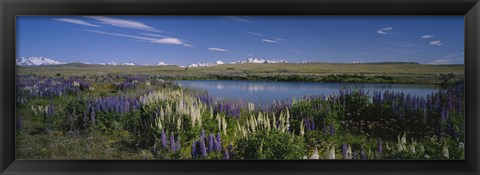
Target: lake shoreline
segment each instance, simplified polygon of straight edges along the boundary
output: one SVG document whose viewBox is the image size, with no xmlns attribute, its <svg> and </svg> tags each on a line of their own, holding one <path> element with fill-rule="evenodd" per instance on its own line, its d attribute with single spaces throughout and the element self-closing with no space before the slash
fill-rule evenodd
<svg viewBox="0 0 480 175">
<path fill-rule="evenodd" d="M 248 80 L 278 82 L 331 82 L 354 83 L 377 83 L 400 84 L 441 84 L 445 78 L 448 83 L 452 83 L 464 77 L 464 65 L 433 65 L 411 64 L 392 63 L 364 64 L 343 64 L 321 63 L 296 64 L 290 63 L 279 63 L 277 64 L 227 64 L 208 67 L 192 67 L 164 66 L 117 66 L 85 65 L 73 64 L 49 66 L 21 66 L 17 67 L 17 75 L 35 75 L 56 77 L 59 76 L 89 76 L 110 77 L 121 74 L 124 75 L 139 75 L 154 76 L 161 79 L 168 80 Z"/>
</svg>

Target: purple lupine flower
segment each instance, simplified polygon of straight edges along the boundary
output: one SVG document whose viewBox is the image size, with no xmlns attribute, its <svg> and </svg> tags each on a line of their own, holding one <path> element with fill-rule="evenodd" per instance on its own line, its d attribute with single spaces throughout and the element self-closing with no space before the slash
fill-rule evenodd
<svg viewBox="0 0 480 175">
<path fill-rule="evenodd" d="M 209 137 L 208 152 L 213 152 L 214 150 L 214 145 L 216 141 L 214 135 L 212 134 L 210 134 Z"/>
<path fill-rule="evenodd" d="M 230 152 L 233 148 L 233 147 L 230 143 L 227 147 L 227 148 Z"/>
<path fill-rule="evenodd" d="M 22 117 L 19 115 L 18 114 L 16 122 L 16 126 L 17 130 L 21 129 L 23 125 L 22 121 Z"/>
<path fill-rule="evenodd" d="M 358 155 L 356 151 L 354 151 L 353 158 L 354 159 L 358 159 Z"/>
<path fill-rule="evenodd" d="M 228 160 L 229 158 L 229 151 L 227 150 L 225 150 L 224 157 L 225 160 Z"/>
<path fill-rule="evenodd" d="M 162 148 L 167 148 L 168 145 L 166 137 L 166 134 L 164 130 L 162 130 L 161 136 L 161 140 Z"/>
<path fill-rule="evenodd" d="M 333 125 L 333 121 L 330 125 L 330 135 L 333 136 L 335 135 L 335 126 Z"/>
<path fill-rule="evenodd" d="M 310 124 L 308 119 L 303 120 L 305 121 L 305 129 L 306 131 L 310 131 Z"/>
<path fill-rule="evenodd" d="M 202 128 L 201 135 L 201 139 L 204 139 L 206 137 L 205 132 Z"/>
<path fill-rule="evenodd" d="M 314 120 L 312 117 L 311 122 L 310 127 L 311 125 L 311 130 L 315 130 L 315 127 Z"/>
<path fill-rule="evenodd" d="M 342 157 L 343 159 L 347 159 L 347 152 L 348 148 L 347 144 L 343 143 L 345 144 L 342 144 Z"/>
<path fill-rule="evenodd" d="M 442 108 L 441 115 L 442 116 L 440 116 L 442 121 L 446 120 L 447 116 L 448 116 L 448 112 L 446 111 L 445 106 Z"/>
<path fill-rule="evenodd" d="M 177 151 L 176 150 L 175 140 L 173 132 L 171 132 L 170 141 L 170 147 L 173 151 Z"/>
<path fill-rule="evenodd" d="M 361 153 L 361 158 L 362 160 L 366 160 L 367 158 L 367 157 L 363 149 L 363 147 L 362 146 L 361 151 L 360 155 Z"/>
<path fill-rule="evenodd" d="M 175 150 L 178 151 L 180 151 L 181 147 L 180 139 L 177 137 L 177 141 L 175 146 Z"/>
<path fill-rule="evenodd" d="M 204 158 L 205 157 L 209 154 L 207 154 L 207 149 L 205 144 L 205 140 L 204 139 L 200 139 L 199 145 L 200 151 L 200 152 Z"/>
<path fill-rule="evenodd" d="M 378 152 L 379 152 L 381 155 L 383 150 L 382 143 L 383 145 L 381 138 L 378 138 L 377 147 Z"/>
<path fill-rule="evenodd" d="M 199 145 L 199 142 L 198 141 L 194 141 L 193 143 L 192 141 L 191 152 L 192 158 L 196 158 L 197 154 L 197 145 Z"/>
<path fill-rule="evenodd" d="M 93 125 L 95 125 L 95 111 L 92 111 L 90 116 L 92 124 Z"/>
<path fill-rule="evenodd" d="M 215 146 L 215 150 L 217 151 L 221 151 L 222 147 L 222 143 L 220 135 L 220 133 L 217 133 L 216 141 L 217 141 L 216 145 Z"/>
</svg>

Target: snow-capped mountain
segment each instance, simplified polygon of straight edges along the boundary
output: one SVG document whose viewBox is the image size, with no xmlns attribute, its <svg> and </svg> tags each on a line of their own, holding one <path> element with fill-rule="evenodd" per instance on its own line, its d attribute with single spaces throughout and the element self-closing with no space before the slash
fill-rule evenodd
<svg viewBox="0 0 480 175">
<path fill-rule="evenodd" d="M 161 61 L 156 65 L 162 66 L 169 65 L 169 64 L 164 63 L 166 62 Z"/>
<path fill-rule="evenodd" d="M 219 65 L 226 64 L 223 61 L 219 60 L 214 63 L 208 62 L 210 63 L 196 63 L 188 65 L 187 67 L 207 67 Z"/>
<path fill-rule="evenodd" d="M 85 64 L 91 64 L 89 62 L 77 61 L 71 63 Z"/>
<path fill-rule="evenodd" d="M 191 64 L 186 67 L 208 67 L 218 65 L 214 63 L 193 63 L 195 64 Z"/>
<path fill-rule="evenodd" d="M 99 65 L 109 65 L 113 66 L 120 65 L 118 63 L 114 62 L 110 62 L 106 63 L 99 63 Z"/>
<path fill-rule="evenodd" d="M 43 57 L 31 57 L 25 58 L 27 57 L 21 57 L 16 60 L 16 64 L 20 66 L 35 66 L 50 65 L 67 64 L 64 62 L 62 62 L 55 60 Z"/>
<path fill-rule="evenodd" d="M 120 65 L 126 65 L 133 66 L 134 66 L 138 65 L 132 62 L 126 62 L 128 63 L 123 63 Z"/>
<path fill-rule="evenodd" d="M 283 60 L 268 60 L 257 58 L 248 58 L 245 60 L 234 62 L 230 63 L 233 64 L 239 64 L 254 63 L 258 64 L 265 63 L 287 63 L 287 61 Z"/>
</svg>

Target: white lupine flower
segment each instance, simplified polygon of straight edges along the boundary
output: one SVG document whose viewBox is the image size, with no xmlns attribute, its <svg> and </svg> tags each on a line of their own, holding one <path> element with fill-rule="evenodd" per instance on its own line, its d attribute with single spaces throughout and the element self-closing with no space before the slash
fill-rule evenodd
<svg viewBox="0 0 480 175">
<path fill-rule="evenodd" d="M 33 107 L 35 106 L 31 105 L 31 108 L 34 113 L 34 115 L 37 115 L 37 110 Z"/>
<path fill-rule="evenodd" d="M 426 153 L 424 157 L 427 159 L 429 159 L 431 157 L 427 154 Z"/>
<path fill-rule="evenodd" d="M 401 139 L 401 143 L 402 145 L 406 145 L 406 134 L 405 132 Z"/>
<path fill-rule="evenodd" d="M 461 142 L 459 144 L 459 149 L 464 149 L 464 144 L 465 143 Z"/>
<path fill-rule="evenodd" d="M 414 145 L 410 145 L 410 152 L 415 153 L 416 153 L 415 146 Z"/>
<path fill-rule="evenodd" d="M 254 110 L 254 103 L 249 102 L 247 108 L 249 112 L 255 111 Z"/>
<path fill-rule="evenodd" d="M 443 155 L 444 157 L 449 158 L 449 153 L 448 146 L 445 144 L 443 148 Z"/>
<path fill-rule="evenodd" d="M 300 134 L 303 138 L 304 134 L 304 126 L 303 122 L 304 124 L 304 120 L 303 118 L 300 124 Z"/>
<path fill-rule="evenodd" d="M 326 154 L 327 157 L 325 158 L 330 159 L 335 159 L 335 149 L 333 145 L 331 148 L 332 149 L 328 149 L 327 147 L 327 156 Z"/>
<path fill-rule="evenodd" d="M 225 116 L 223 116 L 222 119 L 222 128 L 224 135 L 227 135 L 227 122 Z"/>
<path fill-rule="evenodd" d="M 218 129 L 221 130 L 222 130 L 222 126 L 220 125 L 222 125 L 222 121 L 221 116 L 219 113 L 217 113 L 216 118 L 218 125 Z"/>
<path fill-rule="evenodd" d="M 319 156 L 317 147 L 315 147 L 315 149 L 310 159 L 319 159 Z"/>
<path fill-rule="evenodd" d="M 182 122 L 181 117 L 178 117 L 177 120 L 177 131 L 181 131 L 181 126 Z"/>
</svg>

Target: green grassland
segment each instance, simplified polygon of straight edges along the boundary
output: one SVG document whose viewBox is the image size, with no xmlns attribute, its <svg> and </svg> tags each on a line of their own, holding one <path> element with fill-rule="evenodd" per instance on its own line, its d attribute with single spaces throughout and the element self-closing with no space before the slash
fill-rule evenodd
<svg viewBox="0 0 480 175">
<path fill-rule="evenodd" d="M 184 68 L 176 66 L 113 66 L 72 64 L 49 66 L 25 67 L 17 68 L 17 74 L 29 74 L 49 76 L 61 76 L 84 75 L 89 76 L 96 75 L 101 76 L 111 74 L 138 75 L 151 75 L 163 78 L 169 80 L 215 80 L 219 79 L 228 80 L 247 80 L 270 81 L 291 81 L 314 82 L 341 82 L 364 83 L 398 83 L 421 84 L 436 84 L 447 74 L 452 74 L 451 79 L 460 79 L 464 73 L 464 65 L 457 64 L 447 65 L 424 65 L 416 63 L 375 63 L 353 64 L 323 63 L 310 63 L 306 64 L 286 63 L 281 63 L 277 64 L 228 64 L 209 67 L 188 68 Z"/>
</svg>

